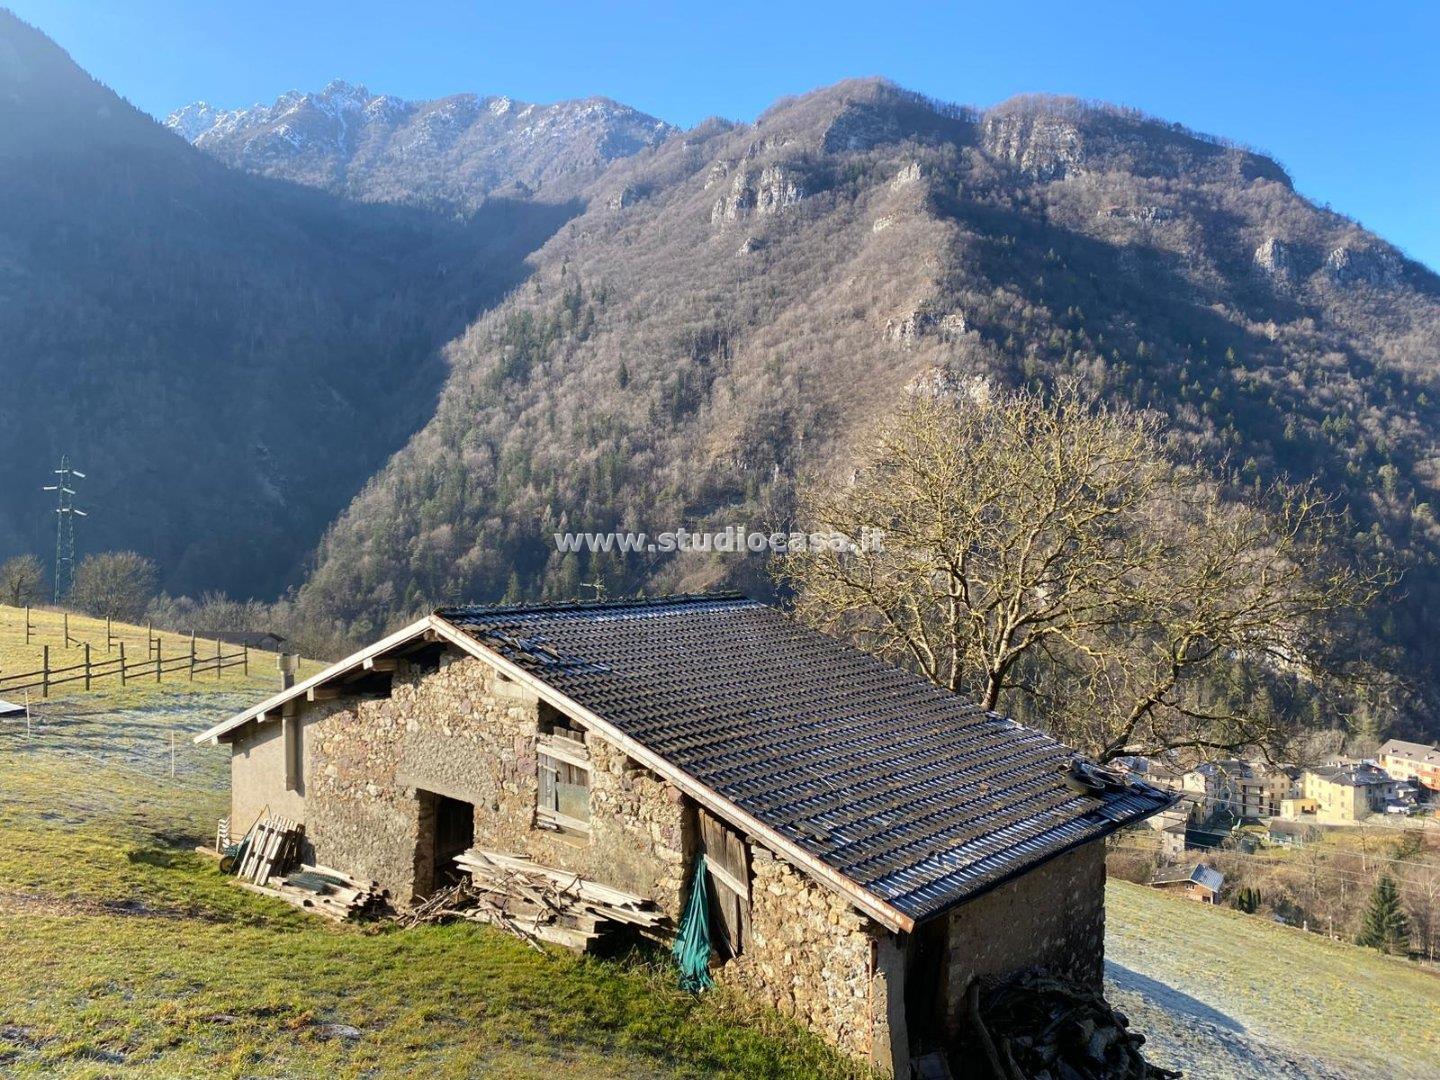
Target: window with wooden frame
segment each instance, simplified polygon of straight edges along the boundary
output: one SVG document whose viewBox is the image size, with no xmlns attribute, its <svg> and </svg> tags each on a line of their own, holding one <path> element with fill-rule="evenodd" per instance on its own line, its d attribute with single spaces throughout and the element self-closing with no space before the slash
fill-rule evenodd
<svg viewBox="0 0 1440 1080">
<path fill-rule="evenodd" d="M 590 827 L 591 764 L 583 730 L 558 713 L 548 715 L 542 714 L 536 745 L 538 784 L 536 822 L 539 826 L 564 832 L 588 834 Z"/>
<path fill-rule="evenodd" d="M 699 813 L 701 849 L 705 855 L 710 886 L 713 922 L 716 932 L 716 943 L 721 952 L 733 957 L 742 953 L 750 933 L 751 913 L 750 882 L 750 851 L 745 838 L 727 824 L 701 807 Z"/>
</svg>

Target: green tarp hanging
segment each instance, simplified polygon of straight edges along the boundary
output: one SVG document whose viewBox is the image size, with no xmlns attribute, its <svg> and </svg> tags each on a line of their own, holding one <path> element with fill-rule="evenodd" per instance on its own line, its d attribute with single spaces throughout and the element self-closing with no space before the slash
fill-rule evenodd
<svg viewBox="0 0 1440 1080">
<path fill-rule="evenodd" d="M 711 947 L 710 907 L 705 857 L 702 853 L 696 859 L 689 898 L 672 951 L 680 970 L 680 982 L 683 989 L 697 992 L 711 987 L 714 983 L 709 971 Z"/>
</svg>

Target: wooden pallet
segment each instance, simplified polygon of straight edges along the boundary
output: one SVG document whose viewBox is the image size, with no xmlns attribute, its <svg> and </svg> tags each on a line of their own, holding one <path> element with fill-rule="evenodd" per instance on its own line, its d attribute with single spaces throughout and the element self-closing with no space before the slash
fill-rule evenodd
<svg viewBox="0 0 1440 1080">
<path fill-rule="evenodd" d="M 304 826 L 288 818 L 270 817 L 257 822 L 249 835 L 246 850 L 236 870 L 236 876 L 263 887 L 274 874 L 283 873 L 298 861 Z"/>
</svg>

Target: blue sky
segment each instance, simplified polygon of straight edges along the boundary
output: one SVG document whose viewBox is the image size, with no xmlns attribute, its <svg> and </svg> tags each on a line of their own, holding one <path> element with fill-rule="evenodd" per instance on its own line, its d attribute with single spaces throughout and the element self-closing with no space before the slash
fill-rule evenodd
<svg viewBox="0 0 1440 1080">
<path fill-rule="evenodd" d="M 847 3 L 728 1 L 722 4 L 461 2 L 208 0 L 0 0 L 59 41 L 89 72 L 156 116 L 196 98 L 229 107 L 272 99 L 289 88 L 315 89 L 336 76 L 412 99 L 472 90 L 539 102 L 601 93 L 685 126 L 715 114 L 748 121 L 775 99 L 851 76 L 878 74 L 942 99 L 984 106 L 1021 92 L 1064 93 L 1122 103 L 1263 149 L 1287 166 L 1302 193 L 1352 216 L 1435 269 L 1440 264 L 1440 4 L 1319 0 L 1185 3 Z"/>
</svg>

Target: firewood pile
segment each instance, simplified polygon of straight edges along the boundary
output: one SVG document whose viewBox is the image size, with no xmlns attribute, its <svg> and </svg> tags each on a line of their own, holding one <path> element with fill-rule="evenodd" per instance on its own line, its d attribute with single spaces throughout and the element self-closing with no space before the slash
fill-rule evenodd
<svg viewBox="0 0 1440 1080">
<path fill-rule="evenodd" d="M 561 945 L 579 952 L 593 951 L 630 930 L 655 936 L 666 924 L 666 917 L 648 900 L 566 872 L 539 865 L 522 856 L 470 850 L 455 858 L 456 865 L 470 877 L 438 892 L 412 910 L 396 918 L 404 927 L 459 918 L 492 924 L 538 948 L 541 942 Z"/>
<path fill-rule="evenodd" d="M 388 910 L 388 894 L 375 882 L 362 882 L 327 867 L 302 865 L 282 879 L 279 884 L 259 885 L 245 882 L 245 887 L 251 891 L 283 900 L 295 906 L 338 922 L 376 918 Z"/>
<path fill-rule="evenodd" d="M 978 980 L 970 984 L 967 1004 L 972 1031 L 995 1080 L 1177 1080 L 1182 1074 L 1147 1063 L 1140 1052 L 1145 1036 L 1129 1029 L 1128 1018 L 1112 1009 L 1098 991 L 1032 971 L 1002 982 Z"/>
</svg>

